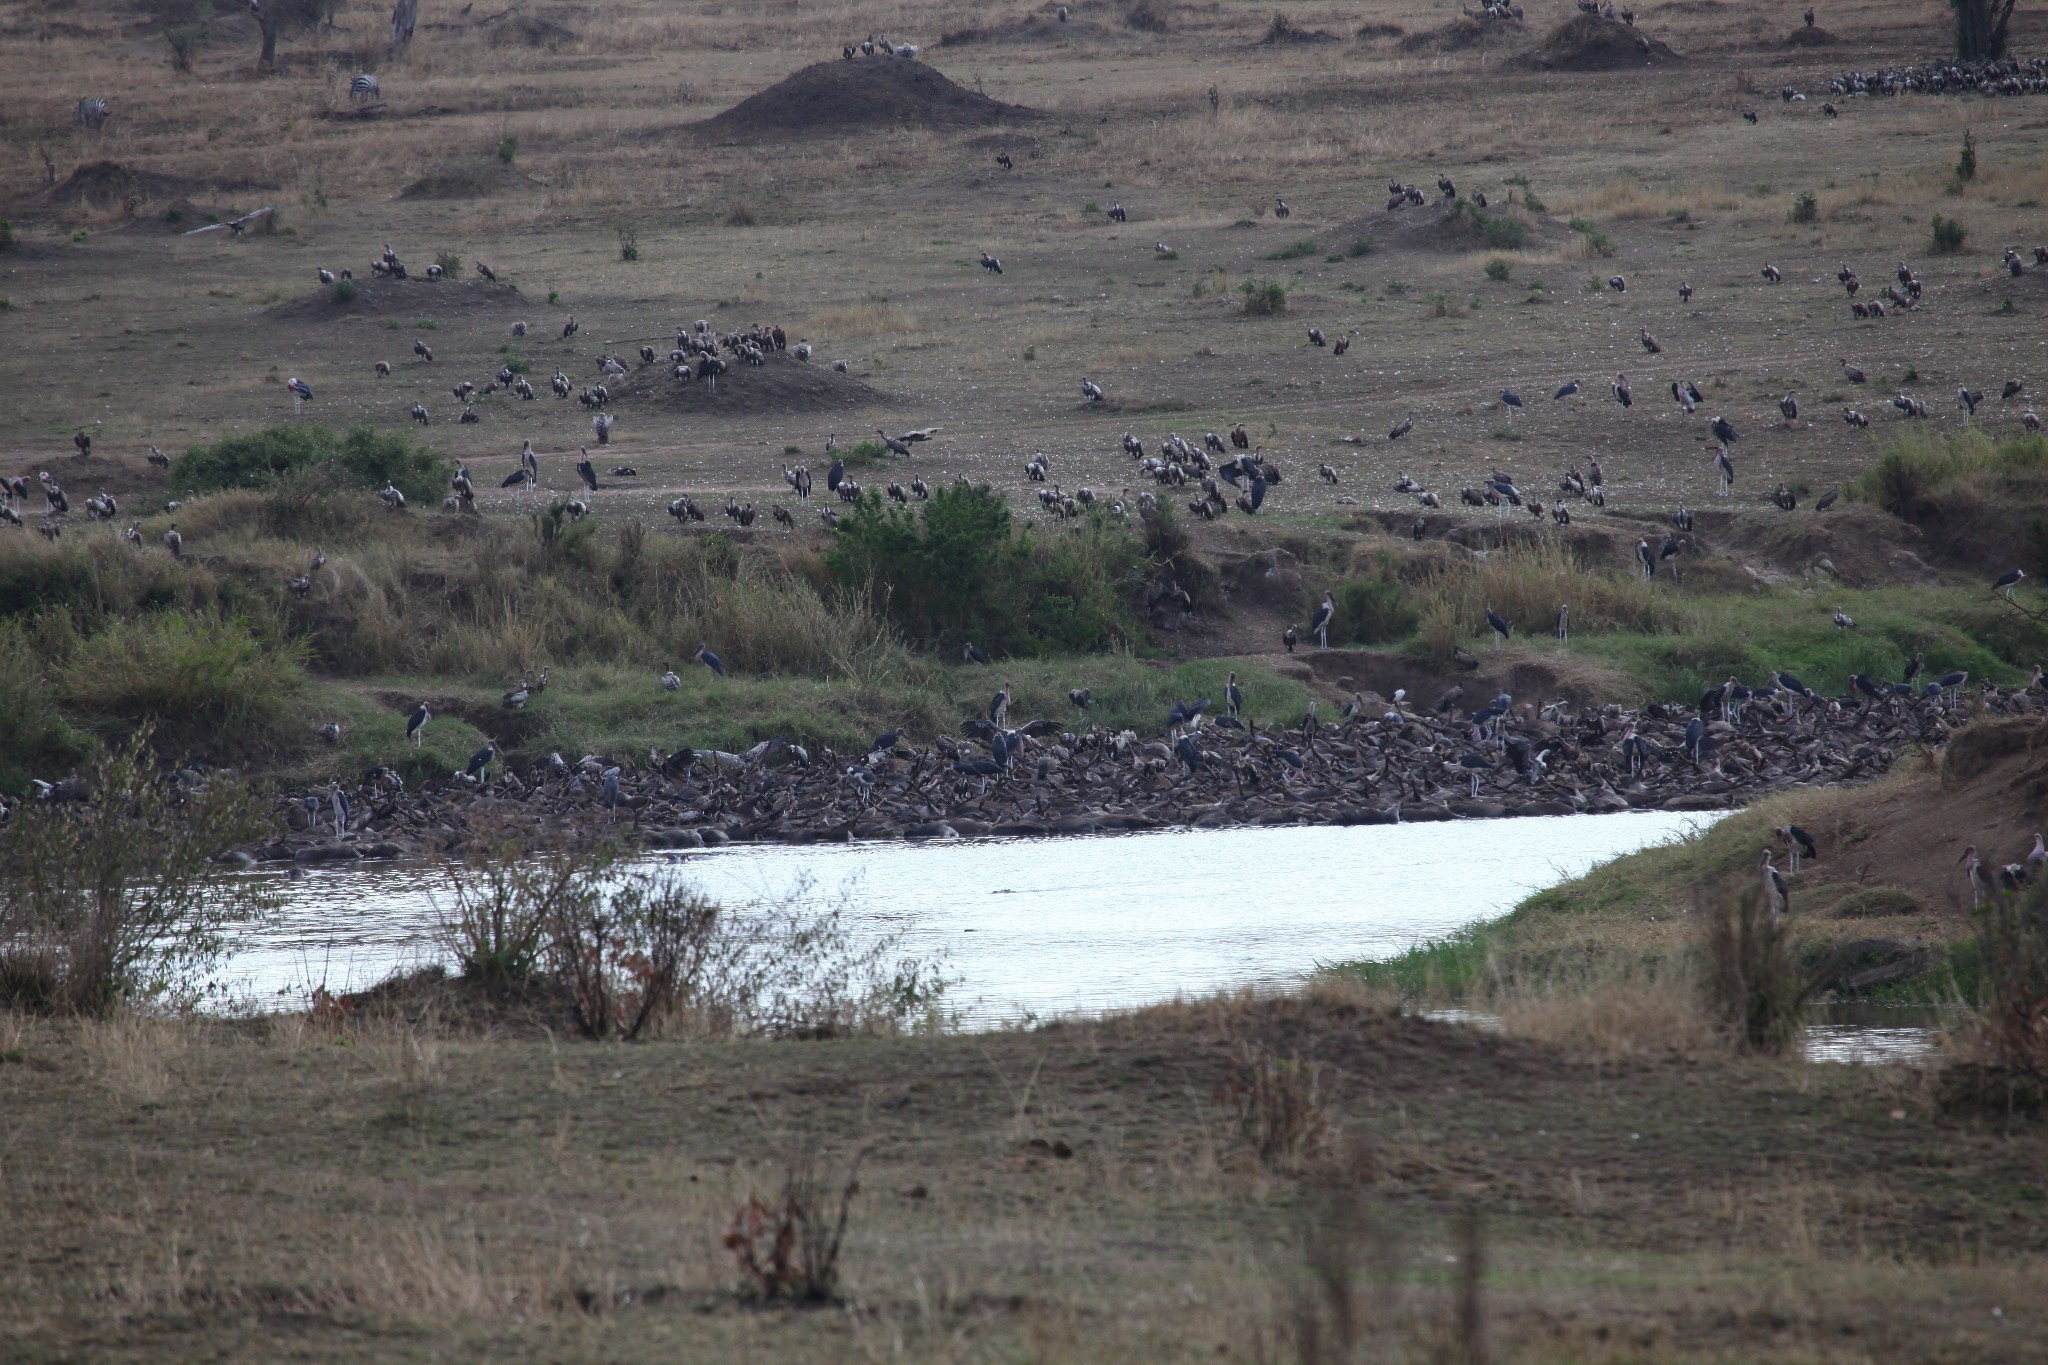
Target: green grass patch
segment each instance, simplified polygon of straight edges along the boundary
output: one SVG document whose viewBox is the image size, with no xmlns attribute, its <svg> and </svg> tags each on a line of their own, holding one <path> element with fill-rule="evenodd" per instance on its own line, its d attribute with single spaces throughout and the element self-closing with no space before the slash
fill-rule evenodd
<svg viewBox="0 0 2048 1365">
<path fill-rule="evenodd" d="M 1286 285 L 1276 281 L 1245 280 L 1238 288 L 1244 299 L 1244 312 L 1251 316 L 1278 316 L 1286 313 L 1287 299 Z"/>
<path fill-rule="evenodd" d="M 1320 246 L 1314 238 L 1304 238 L 1286 245 L 1266 255 L 1263 259 L 1274 261 L 1290 260 L 1315 255 L 1320 251 Z"/>
<path fill-rule="evenodd" d="M 1586 219 L 1574 216 L 1569 222 L 1570 227 L 1581 234 L 1590 249 L 1600 256 L 1607 257 L 1615 255 L 1616 249 L 1612 241 L 1597 225 Z"/>
<path fill-rule="evenodd" d="M 399 434 L 381 434 L 365 425 L 340 433 L 325 427 L 293 424 L 223 440 L 211 446 L 194 446 L 174 462 L 173 475 L 178 488 L 194 491 L 265 487 L 302 471 L 326 467 L 346 486 L 376 489 L 390 481 L 415 502 L 438 498 L 448 470 L 448 461 Z"/>
</svg>

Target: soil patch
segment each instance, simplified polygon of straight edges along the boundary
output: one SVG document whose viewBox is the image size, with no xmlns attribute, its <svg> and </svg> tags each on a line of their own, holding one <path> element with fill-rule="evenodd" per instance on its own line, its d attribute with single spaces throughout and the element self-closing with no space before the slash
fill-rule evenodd
<svg viewBox="0 0 2048 1365">
<path fill-rule="evenodd" d="M 537 182 L 495 157 L 481 157 L 457 162 L 447 162 L 406 186 L 397 197 L 406 200 L 429 199 L 469 199 L 487 197 L 500 192 L 533 188 Z"/>
<path fill-rule="evenodd" d="M 734 364 L 714 381 L 702 379 L 677 380 L 665 360 L 640 368 L 608 385 L 614 407 L 627 411 L 695 412 L 729 415 L 812 412 L 883 405 L 892 397 L 860 380 L 833 370 L 826 364 L 798 361 L 784 353 L 767 356 L 763 365 Z"/>
<path fill-rule="evenodd" d="M 314 292 L 273 305 L 265 315 L 278 320 L 330 322 L 362 318 L 403 317 L 407 318 L 440 317 L 525 305 L 525 301 L 516 286 L 480 280 L 444 280 L 438 283 L 420 279 L 395 280 L 376 278 L 368 281 L 356 279 L 354 297 L 345 302 L 335 300 L 332 289 L 323 287 Z"/>
<path fill-rule="evenodd" d="M 1402 37 L 1407 32 L 1400 24 L 1388 22 L 1369 22 L 1358 27 L 1354 35 L 1361 41 L 1372 41 Z"/>
<path fill-rule="evenodd" d="M 1598 15 L 1581 13 L 1548 32 L 1539 50 L 1524 57 L 1525 63 L 1538 69 L 1589 72 L 1609 71 L 1673 63 L 1683 59 L 1667 45 L 1629 25 Z"/>
<path fill-rule="evenodd" d="M 561 23 L 516 11 L 481 25 L 488 34 L 488 41 L 494 47 L 522 47 L 555 50 L 579 40 L 581 36 Z"/>
<path fill-rule="evenodd" d="M 740 137 L 835 131 L 882 125 L 980 125 L 1037 118 L 1036 111 L 997 101 L 962 87 L 922 61 L 879 57 L 821 62 L 805 68 L 698 126 L 709 134 Z"/>
<path fill-rule="evenodd" d="M 247 182 L 212 182 L 135 168 L 108 159 L 79 165 L 67 179 L 23 201 L 24 205 L 54 211 L 60 214 L 123 211 L 133 217 L 158 204 L 174 206 L 182 204 L 193 212 L 193 220 L 184 224 L 187 228 L 209 222 L 208 211 L 192 207 L 189 196 L 210 188 L 220 191 L 243 191 L 275 188 Z"/>
</svg>

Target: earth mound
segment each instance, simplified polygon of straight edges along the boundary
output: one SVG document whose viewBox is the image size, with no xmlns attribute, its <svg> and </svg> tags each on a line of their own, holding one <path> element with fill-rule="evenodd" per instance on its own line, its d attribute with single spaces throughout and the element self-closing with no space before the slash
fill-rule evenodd
<svg viewBox="0 0 2048 1365">
<path fill-rule="evenodd" d="M 740 137 L 848 130 L 883 125 L 982 125 L 1038 117 L 1034 110 L 997 101 L 960 86 L 921 60 L 879 56 L 817 63 L 803 69 L 699 125 L 710 133 Z"/>
<path fill-rule="evenodd" d="M 1477 47 L 1521 46 L 1527 39 L 1527 27 L 1522 21 L 1510 18 L 1482 20 L 1462 16 L 1437 28 L 1405 36 L 1399 43 L 1400 50 L 1407 53 L 1455 52 Z"/>
<path fill-rule="evenodd" d="M 1438 202 L 1371 211 L 1342 225 L 1333 236 L 1334 241 L 1368 236 L 1377 250 L 1401 250 L 1458 253 L 1487 250 L 1540 250 L 1560 248 L 1572 242 L 1573 230 L 1545 215 L 1528 213 L 1523 206 L 1497 204 L 1482 210 L 1470 197 L 1470 187 L 1461 187 L 1461 197 L 1447 205 Z"/>
<path fill-rule="evenodd" d="M 1321 29 L 1307 29 L 1297 26 L 1283 13 L 1276 13 L 1265 34 L 1259 41 L 1260 45 L 1273 46 L 1304 45 L 1339 42 L 1337 35 Z"/>
<path fill-rule="evenodd" d="M 1792 31 L 1785 40 L 1786 47 L 1820 47 L 1834 45 L 1842 41 L 1825 28 L 1813 25 L 1805 25 Z"/>
<path fill-rule="evenodd" d="M 531 188 L 537 183 L 497 157 L 480 157 L 464 161 L 444 163 L 406 186 L 397 197 L 403 200 L 439 200 L 483 198 L 502 191 Z"/>
<path fill-rule="evenodd" d="M 22 201 L 25 207 L 64 214 L 122 212 L 134 216 L 159 203 L 189 210 L 190 197 L 210 189 L 221 191 L 257 191 L 274 188 L 250 182 L 213 182 L 134 168 L 109 160 L 80 164 L 64 181 L 44 189 Z M 196 221 L 186 223 L 187 227 L 196 226 L 208 220 L 205 212 L 198 211 Z M 248 203 L 243 209 L 258 207 L 257 203 Z"/>
<path fill-rule="evenodd" d="M 330 322 L 361 318 L 402 317 L 406 318 L 441 317 L 524 305 L 525 301 L 516 286 L 480 280 L 447 280 L 436 282 L 409 277 L 403 281 L 381 277 L 355 278 L 353 298 L 338 301 L 332 288 L 322 287 L 312 293 L 280 302 L 267 310 L 267 316 L 277 320 Z"/>
<path fill-rule="evenodd" d="M 1631 26 L 1601 15 L 1580 13 L 1547 33 L 1538 51 L 1524 60 L 1538 69 L 1591 72 L 1608 71 L 1672 63 L 1682 60 L 1670 47 Z"/>
<path fill-rule="evenodd" d="M 860 380 L 833 370 L 828 363 L 798 361 L 786 353 L 770 354 L 759 367 L 736 362 L 714 380 L 694 378 L 684 381 L 676 379 L 664 353 L 653 365 L 640 366 L 607 386 L 615 408 L 625 411 L 687 412 L 726 415 L 799 413 L 878 406 L 890 402 L 890 396 Z"/>
</svg>

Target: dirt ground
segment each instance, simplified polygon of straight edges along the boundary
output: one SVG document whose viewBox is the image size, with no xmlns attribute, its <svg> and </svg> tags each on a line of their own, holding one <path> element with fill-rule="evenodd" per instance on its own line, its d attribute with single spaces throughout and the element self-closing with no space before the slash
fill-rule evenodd
<svg viewBox="0 0 2048 1365">
<path fill-rule="evenodd" d="M 2048 1241 L 2043 1130 L 1933 1118 L 1911 1078 L 1881 1069 L 1661 1058 L 1601 1062 L 1330 998 L 1179 1006 L 1023 1034 L 807 1044 L 594 1046 L 378 1025 L 17 1027 L 0 1067 L 8 1134 L 0 1202 L 11 1235 L 0 1249 L 0 1349 L 11 1359 L 644 1359 L 657 1350 L 728 1359 L 1330 1359 L 1298 1350 L 1305 1227 L 1339 1200 L 1370 1230 L 1341 1255 L 1382 1359 L 1475 1359 L 1452 1303 L 1461 1255 L 1484 1258 L 1478 1332 L 1489 1360 L 2042 1360 L 2040 1273 Z M 866 1150 L 847 1230 L 843 1308 L 807 1311 L 750 1306 L 721 1237 L 749 1195 L 774 1196 L 796 1151 L 810 1150 L 834 1191 L 854 1153 Z M 1304 1147 L 1298 1173 L 1259 1161 L 1231 1090 L 1246 1056 L 1310 1065 L 1330 1141 Z M 1479 1241 L 1459 1231 L 1466 1209 L 1479 1211 Z"/>
<path fill-rule="evenodd" d="M 632 353 L 701 318 L 722 328 L 777 321 L 848 371 L 728 404 L 648 374 L 622 387 L 610 457 L 642 474 L 592 499 L 599 515 L 649 519 L 675 494 L 782 498 L 782 468 L 877 427 L 942 426 L 910 463 L 928 482 L 967 476 L 1025 493 L 1023 461 L 1044 452 L 1059 486 L 1126 493 L 1143 486 L 1118 444 L 1245 426 L 1288 474 L 1252 530 L 1235 511 L 1205 536 L 1260 540 L 1414 506 L 1390 486 L 1404 472 L 1447 498 L 1499 467 L 1545 498 L 1566 466 L 1603 464 L 1614 544 L 1678 506 L 1716 507 L 1707 419 L 1726 414 L 1741 431 L 1734 508 L 1765 537 L 1813 521 L 1811 498 L 1853 474 L 1902 420 L 1885 400 L 1901 387 L 1931 404 L 1930 429 L 1956 427 L 1955 387 L 2035 381 L 2041 279 L 2000 270 L 2001 247 L 2028 248 L 2044 184 L 2042 101 L 1953 96 L 1839 100 L 1840 118 L 1821 113 L 1831 72 L 1949 48 L 1941 10 L 1857 2 L 1825 10 L 1821 46 L 1751 11 L 1694 3 L 1646 7 L 1638 25 L 1679 60 L 1590 73 L 1529 67 L 1569 14 L 1561 4 L 1471 47 L 1414 55 L 1403 41 L 1443 25 L 1441 11 L 1397 3 L 1367 24 L 1335 4 L 1289 11 L 1291 26 L 1343 41 L 1263 43 L 1272 15 L 1252 6 L 1071 5 L 1071 18 L 904 3 L 880 13 L 831 4 L 770 18 L 553 5 L 541 27 L 465 17 L 431 24 L 403 57 L 383 53 L 372 6 L 343 2 L 333 28 L 287 37 L 280 74 L 258 77 L 239 17 L 210 30 L 190 76 L 171 71 L 162 34 L 122 5 L 85 0 L 63 7 L 0 5 L 0 51 L 32 59 L 42 79 L 0 94 L 0 190 L 17 242 L 0 260 L 0 380 L 19 400 L 0 413 L 0 469 L 174 496 L 141 455 L 288 418 L 287 377 L 312 384 L 311 420 L 403 426 L 414 402 L 428 407 L 432 439 L 476 468 L 487 512 L 524 506 L 494 486 L 531 439 L 549 487 L 567 493 L 592 421 L 574 402 L 485 397 L 468 427 L 450 388 L 516 360 L 590 384 L 601 352 Z M 1500 252 L 1433 227 L 1437 208 L 1383 209 L 1389 177 L 1432 188 L 1438 173 L 1529 220 L 1530 245 Z M 822 60 L 875 31 L 923 46 L 918 62 L 864 57 L 852 83 L 796 79 L 778 137 L 728 137 L 715 115 Z M 1858 322 L 1833 272 L 1848 261 L 1873 295 L 1903 260 L 1927 283 L 1918 311 Z M 439 255 L 467 282 L 480 258 L 517 292 L 408 282 L 398 303 L 367 269 L 386 242 L 419 274 Z M 278 205 L 278 232 L 179 234 L 163 220 Z M 468 199 L 398 197 L 449 164 L 500 166 Z M 1246 317 L 1236 287 L 1254 277 L 1290 287 L 1284 317 Z M 968 94 L 1038 113 L 965 128 L 944 114 Z M 72 127 L 69 104 L 81 90 L 109 91 L 114 113 L 98 135 Z M 1965 252 L 1929 255 L 1931 213 L 1967 223 Z M 313 276 L 350 267 L 363 287 L 355 306 L 332 305 Z M 385 103 L 352 109 L 346 75 L 376 69 Z M 1948 185 L 1965 129 L 1979 149 L 1976 180 Z M 1698 384 L 1707 402 L 1689 417 L 1664 392 L 1674 378 Z M 1978 413 L 1993 431 L 2016 423 L 2026 395 Z M 1351 340 L 1344 357 L 1306 343 L 1308 326 Z M 1446 513 L 1434 535 L 1490 520 L 1484 511 Z M 77 427 L 99 438 L 90 466 L 69 454 Z M 1780 480 L 1802 494 L 1798 512 L 1767 505 Z M 1528 415 L 1510 423 L 1497 393 L 1521 391 Z M 2039 20 L 2021 12 L 2014 49 L 2029 52 Z M 1615 373 L 1628 374 L 1634 407 L 1607 396 Z M 1868 433 L 1839 420 L 1851 402 L 1872 417 Z M 1792 221 L 1799 192 L 1816 196 L 1813 222 Z M 112 165 L 54 190 L 79 165 Z M 1846 384 L 1845 356 L 1872 378 Z"/>
</svg>

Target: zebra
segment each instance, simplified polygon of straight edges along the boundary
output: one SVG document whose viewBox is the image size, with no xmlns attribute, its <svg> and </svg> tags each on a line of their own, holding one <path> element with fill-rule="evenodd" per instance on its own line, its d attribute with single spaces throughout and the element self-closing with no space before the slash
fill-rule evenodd
<svg viewBox="0 0 2048 1365">
<path fill-rule="evenodd" d="M 350 80 L 349 95 L 350 101 L 382 101 L 381 87 L 375 76 L 367 73 L 358 73 Z"/>
<path fill-rule="evenodd" d="M 108 108 L 106 98 L 97 96 L 80 98 L 75 107 L 75 120 L 78 126 L 96 132 L 101 130 L 108 116 Z"/>
</svg>

